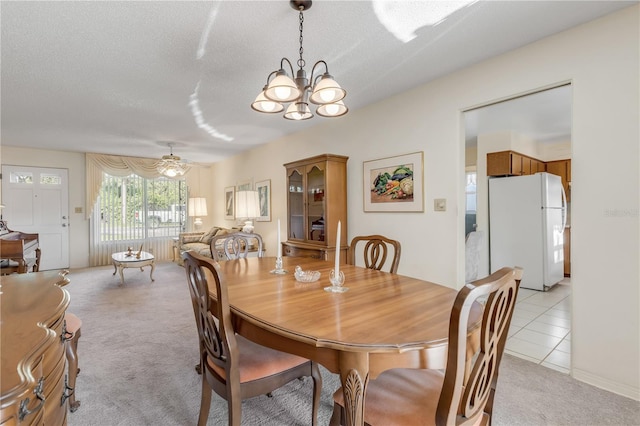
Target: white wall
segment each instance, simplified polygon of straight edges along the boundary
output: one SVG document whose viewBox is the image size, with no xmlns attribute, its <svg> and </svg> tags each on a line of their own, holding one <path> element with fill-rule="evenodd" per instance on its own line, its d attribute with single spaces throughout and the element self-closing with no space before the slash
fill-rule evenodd
<svg viewBox="0 0 640 426">
<path fill-rule="evenodd" d="M 59 168 L 68 170 L 69 186 L 70 266 L 72 268 L 81 268 L 89 265 L 89 223 L 85 218 L 84 210 L 85 202 L 85 154 L 69 152 L 27 149 L 2 145 L 1 160 L 2 165 L 15 165 L 37 167 Z M 77 206 L 83 209 L 81 213 L 74 213 Z M 3 205 L 9 200 L 2 200 Z"/>
<path fill-rule="evenodd" d="M 214 166 L 211 177 L 218 185 L 210 196 L 221 203 L 223 187 L 247 178 L 272 180 L 272 214 L 274 219 L 286 217 L 285 173 L 282 163 L 326 152 L 348 155 L 349 238 L 359 234 L 381 233 L 401 241 L 404 249 L 398 272 L 458 288 L 464 281 L 464 149 L 462 112 L 476 106 L 570 81 L 573 88 L 572 170 L 572 277 L 573 289 L 572 374 L 579 379 L 640 400 L 639 242 L 638 209 L 639 181 L 639 76 L 638 5 L 611 15 L 468 68 L 333 121 L 314 118 L 320 124 L 310 130 L 291 135 Z M 424 150 L 425 211 L 421 213 L 364 213 L 362 196 L 362 161 Z M 267 238 L 267 249 L 275 251 L 275 225 L 275 221 L 258 223 L 255 229 Z M 447 198 L 447 212 L 433 212 L 433 198 Z M 214 223 L 223 223 L 223 209 L 220 205 L 215 211 Z"/>
</svg>

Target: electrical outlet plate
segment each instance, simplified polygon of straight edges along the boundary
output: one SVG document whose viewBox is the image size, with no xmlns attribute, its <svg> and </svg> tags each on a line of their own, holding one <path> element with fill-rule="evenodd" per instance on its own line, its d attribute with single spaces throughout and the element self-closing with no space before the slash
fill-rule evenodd
<svg viewBox="0 0 640 426">
<path fill-rule="evenodd" d="M 446 211 L 446 199 L 434 199 L 434 211 Z"/>
</svg>

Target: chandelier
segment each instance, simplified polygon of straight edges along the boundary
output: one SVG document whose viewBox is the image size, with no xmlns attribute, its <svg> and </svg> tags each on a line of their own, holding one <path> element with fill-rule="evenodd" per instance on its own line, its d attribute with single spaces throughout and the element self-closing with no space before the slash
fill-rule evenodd
<svg viewBox="0 0 640 426">
<path fill-rule="evenodd" d="M 170 147 L 170 155 L 164 155 L 157 165 L 157 171 L 163 175 L 168 177 L 172 177 L 181 176 L 188 170 L 188 166 L 184 163 L 180 161 L 182 159 L 178 156 L 173 155 L 172 150 L 173 144 L 169 142 L 168 146 Z"/>
<path fill-rule="evenodd" d="M 294 75 L 292 63 L 286 58 L 282 58 L 279 70 L 271 72 L 267 78 L 267 83 L 251 105 L 254 110 L 264 113 L 277 113 L 283 111 L 286 103 L 290 103 L 284 114 L 284 118 L 292 120 L 305 120 L 313 117 L 308 102 L 318 105 L 315 113 L 324 117 L 338 117 L 347 113 L 348 109 L 342 100 L 347 94 L 329 73 L 327 63 L 323 60 L 316 62 L 312 68 L 311 76 L 308 80 L 304 67 L 306 63 L 303 57 L 303 11 L 309 9 L 312 4 L 311 0 L 305 1 L 289 0 L 292 8 L 299 11 L 299 39 L 300 43 L 298 65 L 295 81 L 287 74 L 284 68 L 285 61 L 289 66 L 292 76 Z M 324 74 L 314 74 L 319 66 L 324 66 Z"/>
</svg>

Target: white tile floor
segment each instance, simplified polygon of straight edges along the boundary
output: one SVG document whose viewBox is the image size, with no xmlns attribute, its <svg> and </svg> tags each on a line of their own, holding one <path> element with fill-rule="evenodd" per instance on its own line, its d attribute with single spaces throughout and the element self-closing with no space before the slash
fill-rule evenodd
<svg viewBox="0 0 640 426">
<path fill-rule="evenodd" d="M 570 279 L 566 278 L 546 292 L 542 292 L 523 288 L 519 289 L 518 297 L 509 332 L 505 352 L 567 374 L 570 370 L 571 326 Z"/>
</svg>

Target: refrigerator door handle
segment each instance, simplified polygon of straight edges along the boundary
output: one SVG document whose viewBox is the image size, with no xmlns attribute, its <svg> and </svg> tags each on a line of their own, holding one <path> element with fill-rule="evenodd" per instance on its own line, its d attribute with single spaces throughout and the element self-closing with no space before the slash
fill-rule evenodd
<svg viewBox="0 0 640 426">
<path fill-rule="evenodd" d="M 563 203 L 562 211 L 563 209 L 563 220 L 562 229 L 564 230 L 566 227 L 567 221 L 568 205 L 565 191 L 563 186 L 561 186 L 561 190 Z"/>
</svg>

